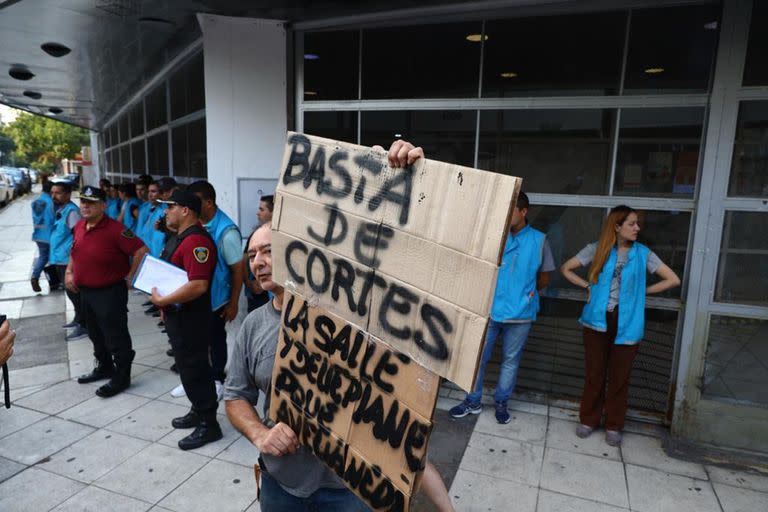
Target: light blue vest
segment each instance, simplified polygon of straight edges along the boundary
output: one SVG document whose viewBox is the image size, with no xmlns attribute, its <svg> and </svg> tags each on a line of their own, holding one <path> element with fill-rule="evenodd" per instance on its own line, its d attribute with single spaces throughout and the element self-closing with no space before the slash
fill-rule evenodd
<svg viewBox="0 0 768 512">
<path fill-rule="evenodd" d="M 645 309 L 647 261 L 650 249 L 638 242 L 634 242 L 627 255 L 627 260 L 621 272 L 618 306 L 619 310 L 617 331 L 617 335 L 614 343 L 618 345 L 632 345 L 641 341 L 644 333 L 644 315 Z M 617 260 L 617 250 L 615 246 L 611 251 L 598 278 L 598 283 L 590 285 L 590 301 L 585 305 L 579 321 L 582 325 L 604 333 L 607 329 L 606 315 L 612 278 Z"/>
<path fill-rule="evenodd" d="M 123 225 L 127 228 L 136 233 L 137 221 L 138 219 L 133 217 L 131 210 L 133 206 L 140 207 L 140 201 L 136 198 L 130 198 L 126 200 L 123 206 L 123 210 L 125 213 L 123 219 Z"/>
<path fill-rule="evenodd" d="M 139 207 L 136 222 L 136 234 L 147 246 L 149 232 L 147 222 L 152 204 L 152 202 L 142 201 Z"/>
<path fill-rule="evenodd" d="M 73 241 L 73 236 L 71 231 L 67 224 L 67 218 L 71 211 L 79 211 L 78 205 L 70 201 L 59 210 L 56 215 L 56 219 L 50 239 L 50 252 L 49 263 L 57 265 L 67 265 Z"/>
<path fill-rule="evenodd" d="M 537 275 L 542 262 L 542 254 L 545 238 L 545 234 L 527 225 L 516 235 L 509 233 L 506 241 L 501 265 L 498 274 L 493 304 L 491 310 L 491 318 L 495 321 L 500 322 L 512 320 L 526 320 L 535 321 L 539 310 L 539 296 L 537 288 Z"/>
<path fill-rule="evenodd" d="M 167 204 L 158 204 L 150 213 L 146 225 L 147 239 L 144 243 L 148 246 L 151 255 L 159 258 L 165 245 L 165 233 L 154 228 L 155 222 L 163 217 L 164 213 L 167 208 Z"/>
<path fill-rule="evenodd" d="M 43 192 L 32 204 L 33 231 L 32 238 L 33 241 L 44 242 L 49 243 L 55 222 L 54 203 L 50 194 Z"/>
<path fill-rule="evenodd" d="M 211 284 L 211 300 L 212 310 L 216 311 L 229 302 L 231 290 L 231 270 L 224 258 L 222 240 L 225 233 L 232 229 L 238 230 L 239 237 L 239 230 L 236 224 L 218 207 L 216 213 L 209 223 L 205 224 L 205 227 L 215 242 L 217 247 L 217 260 L 212 283 Z"/>
<path fill-rule="evenodd" d="M 114 220 L 117 220 L 118 216 L 119 216 L 121 204 L 119 198 L 108 198 L 106 202 L 106 207 L 105 214 Z"/>
</svg>

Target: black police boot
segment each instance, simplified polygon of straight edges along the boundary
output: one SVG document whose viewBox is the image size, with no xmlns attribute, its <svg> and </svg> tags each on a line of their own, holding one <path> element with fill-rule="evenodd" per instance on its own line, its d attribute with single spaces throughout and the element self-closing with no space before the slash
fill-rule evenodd
<svg viewBox="0 0 768 512">
<path fill-rule="evenodd" d="M 131 364 L 135 354 L 132 350 L 130 356 L 119 359 L 116 356 L 114 376 L 108 382 L 96 390 L 96 395 L 104 398 L 108 398 L 114 396 L 127 389 L 130 385 Z"/>
<path fill-rule="evenodd" d="M 94 369 L 90 373 L 82 375 L 77 379 L 77 383 L 83 384 L 111 378 L 114 373 L 114 367 L 111 362 L 107 363 L 98 362 Z"/>
<path fill-rule="evenodd" d="M 172 427 L 179 429 L 186 429 L 196 427 L 200 424 L 201 420 L 197 413 L 190 411 L 185 415 L 181 417 L 174 418 L 172 421 Z"/>
<path fill-rule="evenodd" d="M 181 450 L 189 450 L 198 448 L 215 441 L 222 439 L 223 435 L 220 427 L 216 419 L 206 420 L 202 420 L 191 434 L 178 441 L 178 445 Z"/>
</svg>

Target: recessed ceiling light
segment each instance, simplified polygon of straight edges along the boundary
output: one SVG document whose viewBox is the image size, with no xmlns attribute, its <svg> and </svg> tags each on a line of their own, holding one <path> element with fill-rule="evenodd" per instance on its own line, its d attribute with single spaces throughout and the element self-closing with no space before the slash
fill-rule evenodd
<svg viewBox="0 0 768 512">
<path fill-rule="evenodd" d="M 48 110 L 50 114 L 55 115 L 61 114 L 64 111 L 60 108 L 56 107 L 52 107 Z"/>
<path fill-rule="evenodd" d="M 306 96 L 316 96 L 317 94 L 317 92 L 313 91 L 305 91 L 304 94 Z"/>
<path fill-rule="evenodd" d="M 718 27 L 718 22 L 716 21 L 712 21 L 707 23 L 706 23 L 703 25 L 704 29 L 709 30 L 716 30 Z"/>
<path fill-rule="evenodd" d="M 662 67 L 649 67 L 643 71 L 647 74 L 659 74 L 664 72 L 666 70 Z"/>
<path fill-rule="evenodd" d="M 138 21 L 143 24 L 158 26 L 168 26 L 172 27 L 175 24 L 171 21 L 166 19 L 155 17 L 141 17 Z"/>
<path fill-rule="evenodd" d="M 31 72 L 24 66 L 17 65 L 12 67 L 9 71 L 9 75 L 13 78 L 18 80 L 22 80 L 24 81 L 32 79 L 35 75 Z"/>
<path fill-rule="evenodd" d="M 59 43 L 52 42 L 48 42 L 41 45 L 41 49 L 51 56 L 56 57 L 62 57 L 70 53 L 71 49 L 64 45 Z"/>
<path fill-rule="evenodd" d="M 42 98 L 42 94 L 38 92 L 34 91 L 30 91 L 28 90 L 23 92 L 23 95 L 30 98 L 37 100 Z"/>
<path fill-rule="evenodd" d="M 488 39 L 488 35 L 478 34 L 468 34 L 470 35 L 466 36 L 466 40 L 472 42 L 476 42 L 487 41 Z"/>
<path fill-rule="evenodd" d="M 393 135 L 395 136 L 393 137 L 398 138 L 402 138 L 402 134 L 398 133 L 397 133 Z"/>
<path fill-rule="evenodd" d="M 307 60 L 317 60 L 319 59 L 319 55 L 311 53 L 308 53 L 304 54 L 304 59 Z"/>
<path fill-rule="evenodd" d="M 514 78 L 518 76 L 519 75 L 515 72 L 504 72 L 499 75 L 503 78 Z"/>
</svg>

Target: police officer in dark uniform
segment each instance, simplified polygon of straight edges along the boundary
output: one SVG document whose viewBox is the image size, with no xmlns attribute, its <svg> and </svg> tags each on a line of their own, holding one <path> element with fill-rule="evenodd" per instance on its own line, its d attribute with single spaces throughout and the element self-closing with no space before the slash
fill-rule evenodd
<svg viewBox="0 0 768 512">
<path fill-rule="evenodd" d="M 188 282 L 172 293 L 163 296 L 153 287 L 151 299 L 152 303 L 161 308 L 172 348 L 175 361 L 186 394 L 192 404 L 190 412 L 184 416 L 171 420 L 174 428 L 195 428 L 194 432 L 177 442 L 182 450 L 194 449 L 222 438 L 222 433 L 216 418 L 218 404 L 214 381 L 208 357 L 208 337 L 213 314 L 210 305 L 210 285 L 216 263 L 216 246 L 211 237 L 199 221 L 201 202 L 197 196 L 187 191 L 177 190 L 163 203 L 168 205 L 165 216 L 167 226 L 177 234 L 168 237 L 161 258 L 187 271 Z"/>
<path fill-rule="evenodd" d="M 131 366 L 135 354 L 127 324 L 128 281 L 132 279 L 147 248 L 131 231 L 118 222 L 105 215 L 106 205 L 106 193 L 99 188 L 86 186 L 80 196 L 80 211 L 82 218 L 74 227 L 72 248 L 65 274 L 65 284 L 68 289 L 79 294 L 82 309 L 89 335 L 94 347 L 94 354 L 97 364 L 93 371 L 78 378 L 78 383 L 86 383 L 109 378 L 109 382 L 97 389 L 96 395 L 107 398 L 116 395 L 129 387 Z"/>
</svg>

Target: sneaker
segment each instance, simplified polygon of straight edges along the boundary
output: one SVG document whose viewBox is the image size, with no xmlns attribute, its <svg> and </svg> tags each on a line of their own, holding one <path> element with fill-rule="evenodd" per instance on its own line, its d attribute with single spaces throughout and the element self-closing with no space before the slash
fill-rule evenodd
<svg viewBox="0 0 768 512">
<path fill-rule="evenodd" d="M 224 390 L 224 386 L 222 381 L 215 380 L 215 385 L 217 397 L 217 400 L 220 401 L 223 399 Z"/>
<path fill-rule="evenodd" d="M 88 332 L 83 326 L 77 325 L 74 330 L 65 337 L 65 341 L 73 341 L 87 336 Z"/>
<path fill-rule="evenodd" d="M 503 402 L 495 401 L 495 415 L 496 419 L 499 424 L 507 424 L 511 421 L 511 417 L 507 409 L 507 403 Z"/>
<path fill-rule="evenodd" d="M 576 433 L 577 437 L 584 439 L 590 436 L 594 430 L 594 428 L 583 424 L 579 424 L 576 429 Z"/>
<path fill-rule="evenodd" d="M 173 389 L 170 393 L 172 397 L 177 398 L 178 398 L 182 397 L 186 395 L 186 392 L 182 384 L 179 384 L 178 386 Z"/>
<path fill-rule="evenodd" d="M 42 291 L 42 290 L 39 283 L 39 279 L 37 278 L 31 278 L 31 284 L 33 291 L 38 293 Z"/>
<path fill-rule="evenodd" d="M 481 404 L 476 404 L 469 401 L 465 399 L 464 401 L 450 409 L 449 414 L 454 418 L 461 418 L 466 416 L 469 414 L 479 414 L 482 410 Z"/>
<path fill-rule="evenodd" d="M 206 444 L 222 439 L 223 435 L 218 423 L 215 419 L 209 421 L 201 420 L 193 432 L 189 435 L 177 442 L 180 450 L 186 450 L 195 449 L 203 446 Z"/>
<path fill-rule="evenodd" d="M 620 431 L 610 430 L 606 430 L 605 441 L 610 446 L 617 447 L 621 445 L 622 439 L 622 435 Z"/>
<path fill-rule="evenodd" d="M 70 322 L 62 325 L 62 329 L 63 327 L 65 329 L 72 328 L 79 326 L 79 323 L 78 323 L 74 320 Z"/>
</svg>

